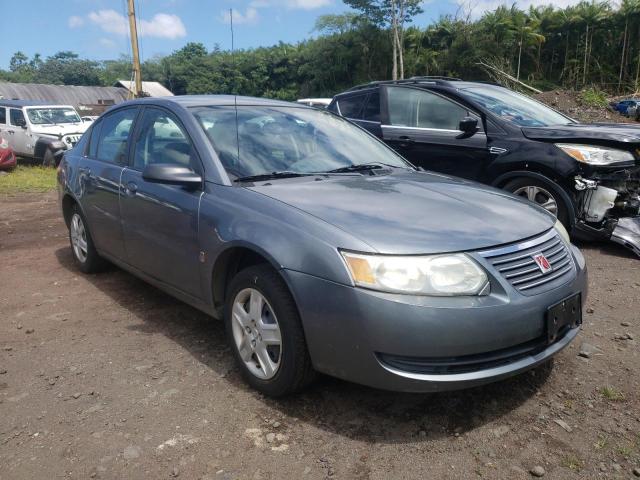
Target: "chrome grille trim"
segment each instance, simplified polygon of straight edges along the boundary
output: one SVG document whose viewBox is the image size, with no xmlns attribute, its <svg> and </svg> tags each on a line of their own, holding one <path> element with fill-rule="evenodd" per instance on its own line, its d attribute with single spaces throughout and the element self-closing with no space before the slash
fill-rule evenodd
<svg viewBox="0 0 640 480">
<path fill-rule="evenodd" d="M 571 275 L 575 268 L 569 249 L 565 243 L 559 236 L 553 228 L 547 232 L 535 238 L 519 243 L 477 252 L 483 257 L 496 269 L 498 274 L 508 281 L 512 286 L 525 295 L 534 295 L 550 289 L 570 280 Z M 553 269 L 545 274 L 541 271 L 532 256 L 543 253 Z"/>
</svg>

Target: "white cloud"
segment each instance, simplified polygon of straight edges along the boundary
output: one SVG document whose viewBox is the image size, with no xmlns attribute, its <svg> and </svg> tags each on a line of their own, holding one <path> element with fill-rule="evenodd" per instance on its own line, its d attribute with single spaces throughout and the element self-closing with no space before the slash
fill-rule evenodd
<svg viewBox="0 0 640 480">
<path fill-rule="evenodd" d="M 141 19 L 138 22 L 138 34 L 142 37 L 152 37 L 173 39 L 186 36 L 186 29 L 180 17 L 172 14 L 158 13 L 149 20 Z M 126 35 L 129 29 L 128 20 L 121 14 L 114 10 L 101 10 L 89 13 L 88 17 L 90 21 L 96 24 L 105 32 L 120 35 Z"/>
<path fill-rule="evenodd" d="M 108 49 L 112 49 L 116 47 L 116 43 L 112 40 L 108 38 L 103 37 L 99 39 L 99 44 L 103 47 Z"/>
<path fill-rule="evenodd" d="M 154 15 L 151 20 L 140 20 L 139 25 L 140 35 L 143 36 L 166 38 L 173 39 L 186 36 L 186 28 L 178 15 L 159 13 Z"/>
<path fill-rule="evenodd" d="M 298 9 L 311 10 L 327 6 L 332 4 L 332 0 L 287 0 L 286 3 L 287 7 L 294 9 Z"/>
<path fill-rule="evenodd" d="M 126 35 L 128 31 L 128 23 L 126 18 L 115 10 L 100 10 L 96 12 L 90 12 L 88 16 L 89 20 L 99 26 L 103 31 L 120 35 Z"/>
<path fill-rule="evenodd" d="M 232 9 L 233 25 L 239 25 L 243 24 L 252 25 L 257 23 L 259 19 L 259 15 L 257 9 L 253 7 L 248 7 L 244 14 L 236 9 Z M 221 21 L 228 24 L 231 22 L 231 12 L 227 10 L 221 12 Z"/>
<path fill-rule="evenodd" d="M 76 16 L 75 15 L 68 18 L 68 26 L 71 28 L 76 28 L 81 26 L 84 24 L 84 20 L 82 17 Z"/>
</svg>

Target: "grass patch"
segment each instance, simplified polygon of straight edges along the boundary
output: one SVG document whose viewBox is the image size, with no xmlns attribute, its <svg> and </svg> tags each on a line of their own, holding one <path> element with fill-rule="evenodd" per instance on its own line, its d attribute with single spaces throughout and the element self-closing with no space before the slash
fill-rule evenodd
<svg viewBox="0 0 640 480">
<path fill-rule="evenodd" d="M 626 398 L 623 393 L 610 386 L 606 386 L 601 388 L 600 392 L 605 399 L 612 401 L 622 401 Z"/>
<path fill-rule="evenodd" d="M 583 103 L 589 106 L 594 107 L 606 107 L 608 104 L 607 97 L 605 93 L 599 90 L 593 88 L 589 88 L 581 92 L 580 96 Z"/>
<path fill-rule="evenodd" d="M 597 449 L 601 449 L 605 448 L 608 444 L 608 439 L 604 436 L 600 436 L 597 441 L 598 442 L 594 443 L 594 447 Z"/>
<path fill-rule="evenodd" d="M 580 471 L 582 467 L 581 461 L 576 457 L 574 456 L 568 456 L 563 459 L 562 464 L 564 467 L 569 469 L 573 471 Z"/>
<path fill-rule="evenodd" d="M 46 192 L 55 189 L 56 185 L 56 169 L 51 167 L 33 166 L 18 165 L 17 167 L 10 171 L 5 175 L 0 175 L 0 193 L 7 194 L 23 192 Z"/>
</svg>

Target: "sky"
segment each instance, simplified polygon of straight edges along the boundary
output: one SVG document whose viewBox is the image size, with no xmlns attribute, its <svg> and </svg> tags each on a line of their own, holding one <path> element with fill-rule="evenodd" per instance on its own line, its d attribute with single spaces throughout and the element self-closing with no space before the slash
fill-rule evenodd
<svg viewBox="0 0 640 480">
<path fill-rule="evenodd" d="M 314 36 L 313 27 L 316 19 L 319 15 L 349 11 L 341 0 L 135 0 L 139 27 L 139 41 L 143 60 L 159 55 L 166 55 L 180 48 L 189 42 L 202 42 L 209 50 L 217 44 L 222 49 L 229 49 L 231 45 L 229 22 L 229 9 L 233 10 L 235 49 L 273 45 L 280 41 L 297 42 Z M 4 34 L 0 49 L 0 68 L 6 69 L 14 52 L 20 50 L 30 57 L 37 52 L 46 57 L 62 50 L 70 50 L 85 58 L 96 60 L 114 59 L 130 52 L 126 11 L 126 0 L 0 0 Z M 423 5 L 424 13 L 414 19 L 414 24 L 424 27 L 442 15 L 465 11 L 475 17 L 504 3 L 510 5 L 513 1 L 499 0 L 425 0 Z M 550 0 L 517 0 L 521 8 L 548 3 Z M 577 0 L 553 0 L 554 6 L 561 7 L 577 2 Z M 21 21 L 6 21 L 10 17 Z"/>
</svg>

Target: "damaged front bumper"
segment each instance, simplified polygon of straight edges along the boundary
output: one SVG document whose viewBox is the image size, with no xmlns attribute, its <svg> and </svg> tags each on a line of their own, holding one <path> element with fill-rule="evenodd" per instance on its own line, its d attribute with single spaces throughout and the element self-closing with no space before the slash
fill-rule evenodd
<svg viewBox="0 0 640 480">
<path fill-rule="evenodd" d="M 594 171 L 588 177 L 579 175 L 574 178 L 577 203 L 576 216 L 576 228 L 581 232 L 597 238 L 610 239 L 630 249 L 640 257 L 640 166 L 618 170 Z"/>
</svg>

